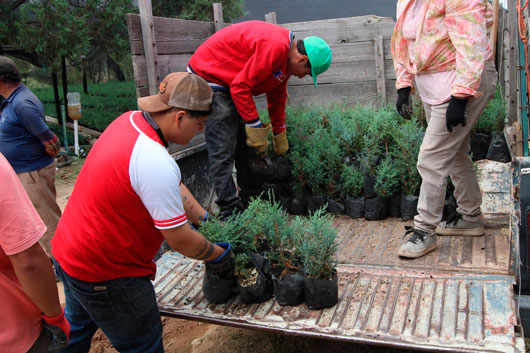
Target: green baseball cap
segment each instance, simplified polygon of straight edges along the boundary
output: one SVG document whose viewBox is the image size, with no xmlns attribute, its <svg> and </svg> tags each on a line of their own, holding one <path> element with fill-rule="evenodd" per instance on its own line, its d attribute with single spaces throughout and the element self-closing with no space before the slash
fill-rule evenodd
<svg viewBox="0 0 530 353">
<path fill-rule="evenodd" d="M 332 55 L 332 51 L 329 46 L 322 38 L 314 36 L 310 36 L 312 37 L 307 37 L 303 40 L 305 48 L 309 61 L 311 65 L 311 73 L 314 83 L 315 87 L 317 87 L 317 75 L 318 75 L 324 72 L 330 67 Z"/>
</svg>

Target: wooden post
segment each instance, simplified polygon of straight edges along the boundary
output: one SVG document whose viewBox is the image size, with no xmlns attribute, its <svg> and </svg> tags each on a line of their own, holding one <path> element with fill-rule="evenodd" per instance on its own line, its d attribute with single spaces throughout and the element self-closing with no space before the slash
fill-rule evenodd
<svg viewBox="0 0 530 353">
<path fill-rule="evenodd" d="M 495 57 L 496 53 L 497 36 L 498 20 L 499 4 L 499 0 L 493 0 L 492 7 L 493 7 L 494 21 L 491 31 L 490 36 L 491 46 L 493 54 L 493 57 Z"/>
<path fill-rule="evenodd" d="M 222 5 L 221 3 L 213 3 L 213 10 L 214 20 L 215 30 L 216 32 L 223 28 L 224 27 L 224 23 Z"/>
<path fill-rule="evenodd" d="M 506 77 L 506 96 L 507 112 L 510 125 L 519 120 L 518 119 L 519 112 L 518 109 L 518 91 L 519 73 L 518 68 L 519 64 L 518 51 L 518 28 L 517 15 L 515 1 L 507 1 L 508 9 L 508 36 L 509 34 L 507 53 L 506 68 L 507 72 Z"/>
<path fill-rule="evenodd" d="M 266 14 L 265 15 L 265 21 L 269 23 L 276 24 L 277 24 L 277 17 L 276 12 L 270 12 Z"/>
<path fill-rule="evenodd" d="M 374 47 L 375 67 L 377 86 L 377 93 L 385 103 L 387 101 L 386 92 L 385 65 L 384 67 L 384 55 L 383 38 L 380 34 L 374 37 Z"/>
<path fill-rule="evenodd" d="M 138 0 L 138 5 L 141 23 L 143 41 L 146 63 L 149 93 L 151 95 L 157 94 L 160 80 L 160 76 L 157 58 L 157 52 L 151 4 L 151 0 Z"/>
</svg>

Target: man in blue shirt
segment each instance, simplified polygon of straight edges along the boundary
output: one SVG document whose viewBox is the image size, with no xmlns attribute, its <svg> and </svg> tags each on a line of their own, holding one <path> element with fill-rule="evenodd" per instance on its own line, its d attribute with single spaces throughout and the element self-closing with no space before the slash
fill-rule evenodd
<svg viewBox="0 0 530 353">
<path fill-rule="evenodd" d="M 45 122 L 44 107 L 38 98 L 22 83 L 20 74 L 14 62 L 5 56 L 0 56 L 0 151 L 10 163 L 23 185 L 35 208 L 47 227 L 47 231 L 41 239 L 41 243 L 50 258 L 52 257 L 50 241 L 54 233 L 61 215 L 61 211 L 56 201 L 55 177 L 56 171 L 56 163 L 54 157 L 58 154 L 60 146 L 58 138 L 49 128 Z"/>
</svg>

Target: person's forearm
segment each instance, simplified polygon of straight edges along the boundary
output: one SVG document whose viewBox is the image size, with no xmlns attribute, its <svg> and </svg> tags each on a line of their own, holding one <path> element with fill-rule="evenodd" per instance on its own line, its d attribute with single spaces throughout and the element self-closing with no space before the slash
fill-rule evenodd
<svg viewBox="0 0 530 353">
<path fill-rule="evenodd" d="M 192 194 L 186 186 L 182 182 L 180 186 L 181 190 L 181 194 L 184 208 L 187 217 L 190 222 L 195 224 L 199 224 L 203 223 L 206 211 L 199 203 Z"/>
<path fill-rule="evenodd" d="M 214 260 L 226 250 L 212 243 L 199 233 L 192 230 L 188 224 L 186 224 L 176 228 L 161 230 L 164 237 L 173 250 L 177 251 L 183 255 L 194 259 L 206 261 Z"/>
<path fill-rule="evenodd" d="M 9 256 L 15 271 L 15 273 L 25 293 L 39 308 L 47 317 L 54 317 L 61 314 L 62 310 L 60 305 L 57 287 L 52 266 L 49 259 L 39 243 L 35 243 L 32 247 L 21 253 Z"/>
</svg>

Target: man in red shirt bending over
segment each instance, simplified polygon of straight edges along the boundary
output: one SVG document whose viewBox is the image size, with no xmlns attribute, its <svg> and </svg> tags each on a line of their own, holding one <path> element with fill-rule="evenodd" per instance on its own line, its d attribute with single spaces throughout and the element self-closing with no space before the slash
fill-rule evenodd
<svg viewBox="0 0 530 353">
<path fill-rule="evenodd" d="M 209 156 L 209 162 L 221 217 L 225 217 L 244 208 L 250 197 L 259 195 L 263 180 L 253 174 L 249 162 L 249 157 L 263 156 L 266 152 L 268 144 L 268 137 L 272 126 L 274 152 L 279 155 L 285 154 L 288 149 L 285 122 L 285 109 L 287 98 L 287 81 L 291 75 L 301 78 L 311 74 L 316 88 L 318 75 L 326 71 L 331 63 L 331 50 L 324 40 L 318 37 L 308 37 L 302 40 L 295 40 L 292 32 L 280 26 L 260 21 L 250 21 L 231 25 L 215 33 L 198 48 L 189 61 L 187 70 L 205 78 L 214 92 L 211 114 L 205 130 L 206 143 Z M 261 122 L 252 96 L 266 94 L 271 124 Z M 240 189 L 239 197 L 231 174 L 234 163 L 237 171 L 237 183 Z"/>
</svg>

